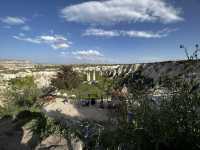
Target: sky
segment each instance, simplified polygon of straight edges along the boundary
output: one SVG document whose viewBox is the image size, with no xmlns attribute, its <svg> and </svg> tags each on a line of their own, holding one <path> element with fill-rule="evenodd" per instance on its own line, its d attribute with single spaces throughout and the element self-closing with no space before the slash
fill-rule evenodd
<svg viewBox="0 0 200 150">
<path fill-rule="evenodd" d="M 183 49 L 178 48 L 180 44 L 184 44 L 188 49 L 189 53 L 193 53 L 194 45 L 200 43 L 200 0 L 95 0 L 14 0 L 1 0 L 0 7 L 0 59 L 21 59 L 30 60 L 35 63 L 64 64 L 103 63 L 136 63 L 185 59 L 186 57 Z"/>
</svg>

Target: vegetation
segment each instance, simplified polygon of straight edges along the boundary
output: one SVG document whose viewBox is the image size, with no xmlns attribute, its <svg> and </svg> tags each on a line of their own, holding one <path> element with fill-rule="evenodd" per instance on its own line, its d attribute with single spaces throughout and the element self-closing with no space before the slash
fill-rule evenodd
<svg viewBox="0 0 200 150">
<path fill-rule="evenodd" d="M 136 71 L 138 72 L 128 74 L 128 75 L 124 77 L 120 76 L 118 78 L 115 83 L 115 87 L 123 87 L 124 83 L 126 85 L 131 93 L 137 95 L 144 94 L 145 91 L 154 87 L 154 83 L 153 79 L 147 77 L 141 74 L 141 71 Z"/>
<path fill-rule="evenodd" d="M 78 99 L 89 99 L 93 98 L 95 99 L 103 97 L 107 97 L 111 94 L 110 93 L 113 83 L 113 81 L 106 76 L 100 76 L 97 72 L 97 77 L 98 81 L 96 82 L 90 82 L 92 83 L 83 82 L 86 80 L 84 75 L 82 74 L 78 74 L 77 72 L 73 71 L 71 66 L 62 66 L 59 73 L 57 75 L 52 81 L 52 85 L 57 88 L 63 93 L 65 92 L 69 95 L 76 95 Z"/>
<path fill-rule="evenodd" d="M 120 123 L 115 129 L 110 131 L 108 130 L 102 133 L 101 140 L 100 139 L 103 148 L 114 149 L 131 149 L 143 150 L 150 149 L 154 150 L 173 149 L 200 149 L 200 117 L 199 113 L 200 103 L 200 96 L 198 90 L 198 84 L 192 81 L 190 82 L 181 80 L 181 81 L 168 80 L 168 82 L 166 82 L 162 85 L 170 91 L 169 95 L 155 100 L 148 97 L 145 93 L 139 97 L 138 96 L 131 99 L 129 101 L 127 112 L 131 112 L 135 115 L 130 122 L 125 121 Z M 171 92 L 174 95 L 170 95 Z"/>
<path fill-rule="evenodd" d="M 98 83 L 92 84 L 85 84 L 81 82 L 81 76 L 74 72 L 70 66 L 64 66 L 57 76 L 51 83 L 58 88 L 70 91 L 84 98 L 88 98 L 96 94 L 97 98 L 111 90 L 113 86 L 120 88 L 125 84 L 128 88 L 131 96 L 128 97 L 128 102 L 124 101 L 126 99 L 120 99 L 121 101 L 119 116 L 117 116 L 117 121 L 111 121 L 107 124 L 100 124 L 96 122 L 80 121 L 74 122 L 70 120 L 60 119 L 58 120 L 49 118 L 38 109 L 37 100 L 40 92 L 37 88 L 32 77 L 28 77 L 16 79 L 10 81 L 11 89 L 9 90 L 7 95 L 9 100 L 6 106 L 0 110 L 0 114 L 3 116 L 8 115 L 16 115 L 16 118 L 21 119 L 26 119 L 28 121 L 33 132 L 38 135 L 40 140 L 44 139 L 50 135 L 59 135 L 70 141 L 72 138 L 81 140 L 84 144 L 85 149 L 90 150 L 94 150 L 98 149 L 103 150 L 117 150 L 172 150 L 187 149 L 196 150 L 200 149 L 200 105 L 199 82 L 192 80 L 185 80 L 177 77 L 175 78 L 164 77 L 159 80 L 159 87 L 163 88 L 167 91 L 167 95 L 163 95 L 155 97 L 149 94 L 148 90 L 155 88 L 155 84 L 153 80 L 144 76 L 139 72 L 122 77 L 117 78 L 115 83 L 107 77 L 102 77 Z M 69 148 L 71 147 L 69 141 Z"/>
<path fill-rule="evenodd" d="M 106 125 L 100 128 L 94 123 L 89 123 L 79 122 L 79 126 L 70 126 L 61 122 L 53 121 L 48 122 L 42 131 L 46 133 L 62 135 L 66 139 L 68 135 L 81 139 L 84 143 L 85 148 L 89 150 L 98 149 L 103 149 L 113 150 L 117 149 L 124 150 L 162 150 L 169 149 L 167 150 L 176 149 L 174 150 L 183 149 L 187 149 L 196 150 L 200 148 L 200 117 L 199 113 L 200 103 L 200 96 L 196 90 L 192 90 L 195 85 L 192 83 L 182 82 L 181 86 L 174 86 L 180 91 L 168 97 L 161 97 L 156 101 L 144 95 L 139 98 L 135 97 L 129 100 L 128 108 L 126 113 L 122 113 L 125 115 L 129 112 L 133 112 L 134 116 L 131 121 L 124 120 L 118 123 L 118 125 L 112 125 L 112 128 Z M 39 129 L 43 129 L 40 124 L 45 122 L 43 121 L 33 126 Z M 84 132 L 87 126 L 89 126 L 89 133 Z M 85 135 L 89 135 L 88 137 Z"/>
<path fill-rule="evenodd" d="M 198 56 L 199 50 L 200 52 L 199 45 L 197 44 L 195 44 L 195 51 L 194 49 L 193 54 L 190 55 L 187 48 L 183 45 L 181 43 L 180 48 L 183 49 L 184 49 L 186 56 L 188 60 L 194 60 L 194 59 L 198 60 L 199 59 Z"/>
<path fill-rule="evenodd" d="M 120 147 L 122 149 L 185 149 L 183 148 L 192 149 L 198 149 L 199 147 L 198 143 L 200 143 L 200 117 L 199 113 L 200 103 L 200 96 L 198 93 L 198 84 L 191 79 L 191 82 L 185 81 L 177 78 L 171 79 L 167 77 L 161 80 L 160 87 L 165 87 L 168 91 L 169 96 L 165 97 L 161 97 L 155 101 L 147 96 L 146 92 L 149 88 L 153 88 L 154 86 L 153 80 L 143 76 L 138 72 L 117 80 L 121 87 L 125 82 L 133 95 L 126 107 L 122 106 L 124 107 L 120 110 L 127 111 L 120 114 L 124 116 L 118 116 L 124 118 L 123 121 L 119 122 L 118 126 L 109 131 L 105 129 L 100 135 L 96 136 L 99 139 L 94 139 L 95 137 L 87 139 L 82 138 L 83 141 L 87 141 L 86 143 L 92 143 L 95 145 L 90 145 L 90 149 L 95 149 L 97 143 L 91 141 L 98 141 L 99 145 L 102 149 L 115 149 Z M 107 78 L 103 78 L 100 82 L 95 85 L 90 85 L 82 89 L 84 91 L 94 92 L 99 90 L 99 93 L 103 89 L 105 89 L 112 85 Z M 132 112 L 134 114 L 134 118 L 131 122 L 127 122 L 126 119 L 128 112 Z M 93 89 L 94 91 L 90 90 Z M 122 104 L 126 105 L 125 103 Z"/>
<path fill-rule="evenodd" d="M 51 135 L 55 135 L 60 136 L 64 138 L 68 141 L 68 147 L 70 150 L 74 150 L 72 148 L 72 143 L 73 139 L 82 141 L 84 145 L 85 149 L 96 149 L 98 142 L 97 140 L 99 135 L 99 133 L 98 131 L 103 127 L 99 124 L 94 122 L 84 121 L 78 121 L 76 122 L 68 120 L 63 119 L 57 120 L 50 118 L 43 114 L 41 114 L 40 117 L 34 118 L 30 124 L 30 127 L 34 134 L 36 134 L 39 136 L 40 140 L 44 139 L 49 136 Z"/>
<path fill-rule="evenodd" d="M 58 88 L 59 89 L 71 90 L 77 87 L 78 87 L 78 86 L 81 82 L 81 78 L 77 72 L 73 71 L 72 66 L 62 66 L 60 71 L 57 74 L 56 79 L 55 77 L 52 81 L 52 85 Z"/>
<path fill-rule="evenodd" d="M 36 88 L 36 84 L 34 82 L 34 78 L 32 76 L 28 76 L 23 78 L 19 78 L 11 79 L 10 81 L 10 85 L 12 89 L 17 90 L 21 90 L 25 89 Z"/>
<path fill-rule="evenodd" d="M 112 87 L 112 83 L 113 84 L 111 79 L 108 79 L 108 78 L 104 76 L 104 77 L 99 78 L 98 82 L 96 82 L 89 84 L 87 83 L 83 83 L 79 84 L 79 86 L 75 89 L 71 91 L 71 93 L 76 95 L 80 98 L 87 99 L 93 98 L 97 99 L 97 98 L 99 99 L 103 97 L 107 97 L 111 94 L 110 93 Z"/>
<path fill-rule="evenodd" d="M 20 111 L 28 109 L 37 109 L 38 105 L 37 100 L 38 100 L 40 95 L 41 95 L 41 90 L 37 88 L 37 87 L 32 76 L 28 76 L 28 77 L 21 78 L 11 79 L 9 83 L 10 84 L 10 88 L 4 93 L 4 96 L 6 99 L 4 108 L 0 109 L 2 110 L 0 113 L 1 116 L 6 115 L 12 115 L 16 114 Z"/>
</svg>

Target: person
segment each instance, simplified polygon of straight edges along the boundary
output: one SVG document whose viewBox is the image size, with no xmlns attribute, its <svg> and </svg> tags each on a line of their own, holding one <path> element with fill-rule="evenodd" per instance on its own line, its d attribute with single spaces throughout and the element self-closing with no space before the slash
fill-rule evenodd
<svg viewBox="0 0 200 150">
<path fill-rule="evenodd" d="M 127 119 L 128 123 L 132 123 L 134 118 L 134 114 L 130 111 L 128 111 L 127 115 Z"/>
<path fill-rule="evenodd" d="M 84 106 L 88 106 L 86 107 L 90 106 L 90 101 L 88 100 L 84 100 L 85 102 Z"/>
<path fill-rule="evenodd" d="M 119 105 L 120 102 L 120 99 L 121 93 L 119 89 L 113 89 L 111 97 L 111 102 L 112 106 L 110 107 L 115 108 Z"/>
<path fill-rule="evenodd" d="M 68 103 L 68 100 L 66 96 L 63 101 L 64 104 Z"/>
<path fill-rule="evenodd" d="M 125 98 L 129 97 L 128 96 L 128 89 L 124 83 L 122 90 L 121 91 L 121 95 Z"/>
<path fill-rule="evenodd" d="M 96 102 L 95 98 L 91 98 L 91 105 L 95 105 L 96 103 Z"/>
<path fill-rule="evenodd" d="M 103 99 L 101 99 L 100 104 L 100 108 L 104 109 L 104 104 Z"/>
</svg>

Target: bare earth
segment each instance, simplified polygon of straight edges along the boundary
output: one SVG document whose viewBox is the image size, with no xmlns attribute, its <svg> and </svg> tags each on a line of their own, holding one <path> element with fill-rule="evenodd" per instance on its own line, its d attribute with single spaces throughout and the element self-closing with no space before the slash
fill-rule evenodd
<svg viewBox="0 0 200 150">
<path fill-rule="evenodd" d="M 44 111 L 51 117 L 58 118 L 63 117 L 75 119 L 84 120 L 104 121 L 106 121 L 108 120 L 108 110 L 104 109 L 101 109 L 96 106 L 94 106 L 84 107 L 73 104 L 67 103 L 64 104 L 62 101 L 62 99 L 56 99 L 56 101 L 44 107 Z"/>
</svg>

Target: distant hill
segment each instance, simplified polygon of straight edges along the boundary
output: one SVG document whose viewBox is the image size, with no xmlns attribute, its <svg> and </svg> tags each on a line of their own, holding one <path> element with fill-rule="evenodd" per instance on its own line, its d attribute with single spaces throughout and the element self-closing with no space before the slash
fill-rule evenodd
<svg viewBox="0 0 200 150">
<path fill-rule="evenodd" d="M 11 70 L 16 70 L 21 69 L 32 68 L 35 66 L 30 62 L 32 61 L 24 60 L 0 60 L 0 68 L 3 68 Z"/>
</svg>

